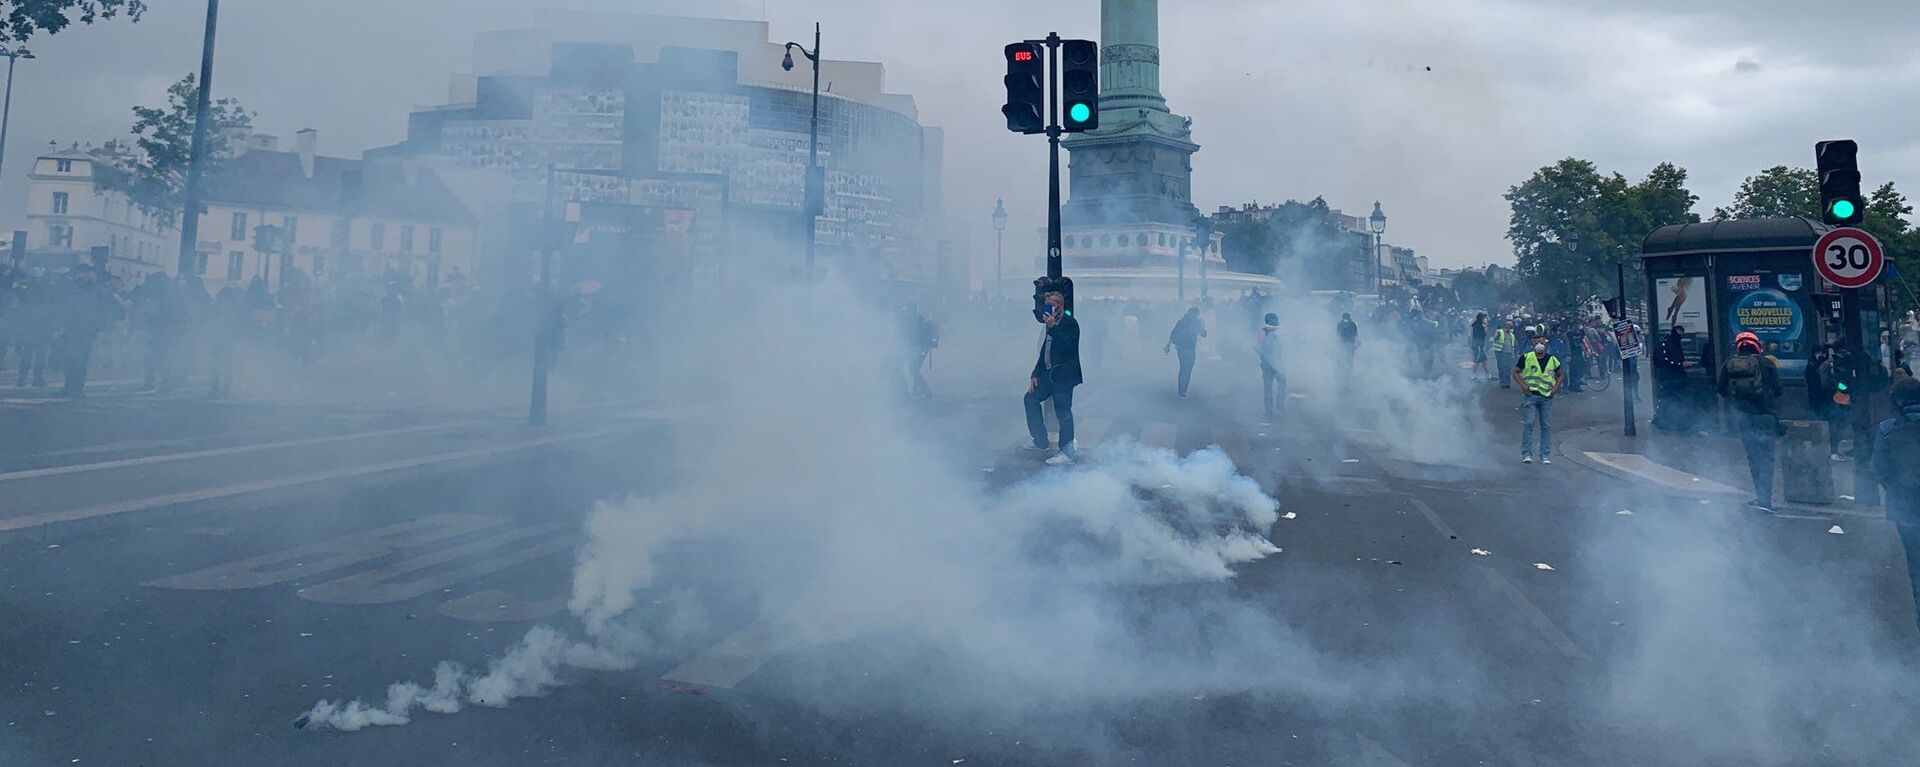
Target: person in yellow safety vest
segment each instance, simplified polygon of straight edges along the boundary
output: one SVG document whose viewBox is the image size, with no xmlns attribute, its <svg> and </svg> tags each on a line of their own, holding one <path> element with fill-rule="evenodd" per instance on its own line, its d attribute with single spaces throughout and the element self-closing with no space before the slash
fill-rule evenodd
<svg viewBox="0 0 1920 767">
<path fill-rule="evenodd" d="M 1543 464 L 1551 464 L 1551 430 L 1549 418 L 1552 400 L 1564 383 L 1565 374 L 1558 359 L 1547 351 L 1547 339 L 1543 331 L 1532 332 L 1532 349 L 1521 356 L 1512 369 L 1512 379 L 1521 385 L 1525 398 L 1522 408 L 1522 445 L 1523 463 L 1532 463 L 1534 425 L 1537 420 L 1540 432 L 1540 457 Z"/>
<path fill-rule="evenodd" d="M 1513 320 L 1509 318 L 1494 333 L 1491 340 L 1491 346 L 1495 356 L 1495 377 L 1503 388 L 1511 388 L 1511 378 L 1497 375 L 1497 370 L 1508 369 L 1513 365 L 1517 342 Z"/>
</svg>

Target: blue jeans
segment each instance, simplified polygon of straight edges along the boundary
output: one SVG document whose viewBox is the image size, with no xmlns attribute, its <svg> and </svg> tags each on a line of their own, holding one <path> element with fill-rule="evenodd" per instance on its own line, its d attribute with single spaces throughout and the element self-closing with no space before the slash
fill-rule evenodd
<svg viewBox="0 0 1920 767">
<path fill-rule="evenodd" d="M 1182 395 L 1187 394 L 1196 359 L 1196 347 L 1182 347 L 1176 346 L 1175 350 L 1179 361 L 1178 386 L 1178 393 Z"/>
<path fill-rule="evenodd" d="M 1024 395 L 1024 404 L 1030 436 L 1034 445 L 1043 448 L 1050 446 L 1040 403 L 1050 398 L 1054 400 L 1054 409 L 1059 428 L 1059 445 L 1062 452 L 1073 455 L 1074 423 L 1072 409 L 1073 385 L 1057 386 L 1043 376 L 1035 390 Z"/>
<path fill-rule="evenodd" d="M 1756 500 L 1763 505 L 1771 507 L 1774 480 L 1776 443 L 1779 435 L 1777 418 L 1770 415 L 1736 414 L 1738 436 L 1746 454 L 1751 478 L 1754 484 Z"/>
<path fill-rule="evenodd" d="M 1551 436 L 1550 415 L 1552 398 L 1528 392 L 1522 410 L 1522 449 L 1523 455 L 1531 455 L 1533 451 L 1533 438 L 1535 422 L 1537 421 L 1540 433 L 1540 457 L 1546 458 L 1551 456 Z"/>
</svg>

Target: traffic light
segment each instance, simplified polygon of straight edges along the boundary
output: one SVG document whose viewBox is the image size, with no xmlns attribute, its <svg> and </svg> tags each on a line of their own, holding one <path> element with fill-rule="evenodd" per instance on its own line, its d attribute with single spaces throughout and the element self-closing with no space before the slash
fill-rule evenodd
<svg viewBox="0 0 1920 767">
<path fill-rule="evenodd" d="M 1020 42 L 1006 45 L 1004 50 L 1007 63 L 1007 73 L 1004 78 L 1007 91 L 1007 103 L 1002 109 L 1010 131 L 1026 134 L 1042 133 L 1046 131 L 1045 49 L 1040 43 Z"/>
<path fill-rule="evenodd" d="M 1860 190 L 1861 176 L 1856 165 L 1857 145 L 1853 140 L 1818 141 L 1816 148 L 1822 221 L 1832 226 L 1857 226 L 1863 221 L 1865 205 Z"/>
<path fill-rule="evenodd" d="M 1062 108 L 1064 117 L 1062 127 L 1063 132 L 1082 132 L 1095 129 L 1099 127 L 1098 82 L 1098 44 L 1089 40 L 1064 40 L 1061 45 Z"/>
</svg>

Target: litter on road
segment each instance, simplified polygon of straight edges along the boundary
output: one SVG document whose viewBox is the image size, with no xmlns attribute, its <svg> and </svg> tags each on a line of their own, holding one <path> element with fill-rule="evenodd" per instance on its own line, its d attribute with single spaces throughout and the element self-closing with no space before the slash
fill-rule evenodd
<svg viewBox="0 0 1920 767">
<path fill-rule="evenodd" d="M 1548 564 L 1543 562 L 1541 563 L 1535 563 L 1534 565 L 1536 569 L 1544 571 L 1553 571 L 1555 568 Z"/>
<path fill-rule="evenodd" d="M 1844 529 L 1837 524 L 1830 527 L 1827 532 L 1831 534 L 1841 535 L 1845 533 Z"/>
<path fill-rule="evenodd" d="M 1632 516 L 1633 512 L 1629 510 L 1622 510 L 1614 513 L 1619 516 Z"/>
<path fill-rule="evenodd" d="M 1282 519 L 1287 519 L 1289 520 L 1297 518 L 1297 513 L 1290 511 L 1282 515 Z"/>
<path fill-rule="evenodd" d="M 1358 459 L 1349 458 L 1341 460 L 1344 463 L 1358 463 L 1361 461 Z"/>
<path fill-rule="evenodd" d="M 1478 556 L 1490 556 L 1491 551 L 1479 548 L 1470 549 L 1472 554 Z"/>
</svg>

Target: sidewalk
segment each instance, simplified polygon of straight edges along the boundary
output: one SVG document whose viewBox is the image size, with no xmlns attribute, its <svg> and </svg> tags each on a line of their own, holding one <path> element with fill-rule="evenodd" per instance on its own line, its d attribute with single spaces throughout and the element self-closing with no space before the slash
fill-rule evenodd
<svg viewBox="0 0 1920 767">
<path fill-rule="evenodd" d="M 1626 481 L 1647 484 L 1672 495 L 1720 501 L 1746 501 L 1753 496 L 1744 450 L 1732 434 L 1686 435 L 1661 432 L 1651 426 L 1651 395 L 1643 379 L 1640 400 L 1636 404 L 1637 437 L 1624 436 L 1618 388 L 1606 393 L 1612 409 L 1612 420 L 1596 424 L 1591 421 L 1556 434 L 1557 447 L 1564 456 L 1582 466 Z M 1832 462 L 1828 466 L 1832 474 L 1835 499 L 1831 504 L 1811 504 L 1788 501 L 1784 497 L 1782 469 L 1776 468 L 1775 512 L 1821 516 L 1841 515 L 1883 518 L 1876 496 L 1866 504 L 1855 504 L 1854 462 Z M 1582 405 L 1597 405 L 1590 396 Z"/>
</svg>

